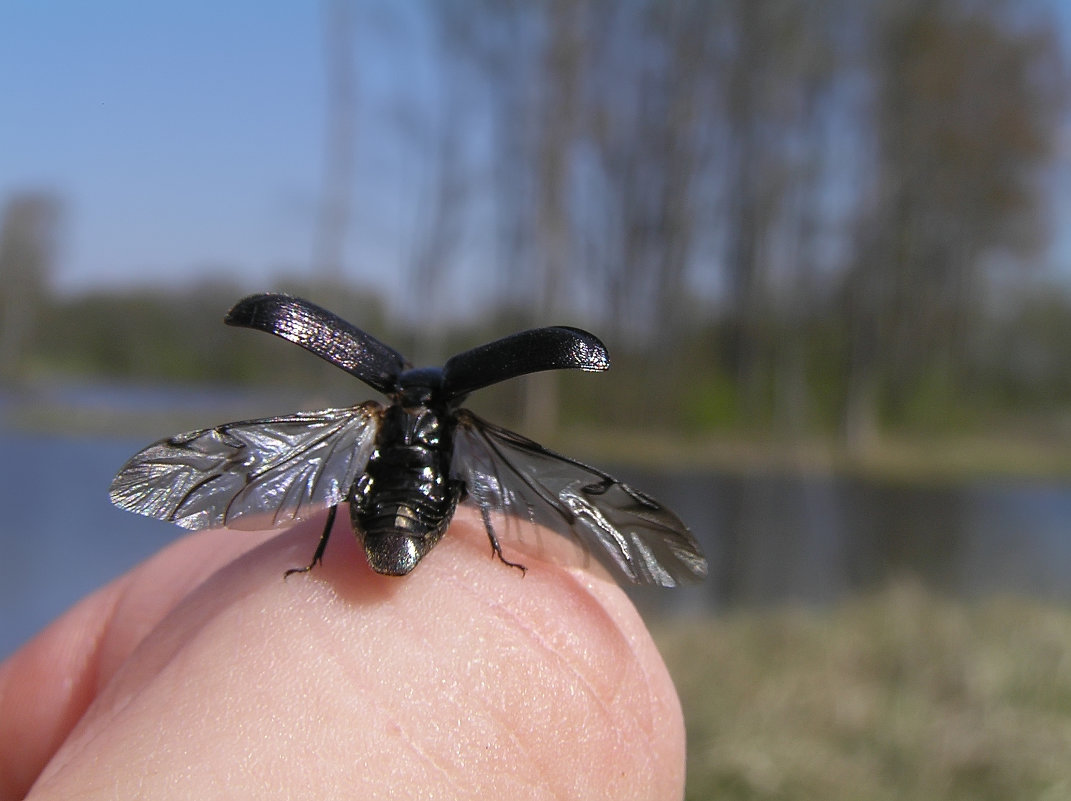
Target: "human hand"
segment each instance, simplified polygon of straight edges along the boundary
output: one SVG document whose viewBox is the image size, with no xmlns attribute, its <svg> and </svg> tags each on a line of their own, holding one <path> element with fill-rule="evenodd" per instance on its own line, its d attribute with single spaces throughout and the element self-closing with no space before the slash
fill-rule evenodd
<svg viewBox="0 0 1071 801">
<path fill-rule="evenodd" d="M 0 667 L 0 800 L 22 798 L 33 784 L 32 798 L 493 798 L 674 799 L 684 794 L 684 732 L 679 703 L 670 678 L 640 618 L 622 591 L 607 579 L 525 558 L 526 576 L 489 557 L 487 539 L 478 517 L 462 507 L 443 540 L 407 578 L 373 574 L 341 514 L 321 567 L 283 581 L 283 570 L 307 562 L 323 521 L 311 521 L 286 533 L 208 532 L 189 535 L 77 605 Z"/>
</svg>

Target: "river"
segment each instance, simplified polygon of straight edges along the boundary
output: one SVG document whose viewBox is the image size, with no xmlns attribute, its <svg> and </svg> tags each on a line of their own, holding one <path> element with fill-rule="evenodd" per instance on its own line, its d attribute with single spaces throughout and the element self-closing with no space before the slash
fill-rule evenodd
<svg viewBox="0 0 1071 801">
<path fill-rule="evenodd" d="M 1002 592 L 1065 602 L 1071 600 L 1071 485 L 1055 481 L 999 479 L 941 486 L 885 483 L 829 474 L 742 475 L 712 472 L 669 473 L 621 470 L 616 474 L 672 507 L 695 532 L 711 561 L 711 577 L 702 585 L 675 591 L 645 590 L 633 594 L 644 613 L 695 613 L 741 606 L 786 603 L 820 604 L 883 585 L 891 579 L 910 575 L 942 593 L 968 599 Z M 177 527 L 120 511 L 110 506 L 106 489 L 114 472 L 145 440 L 43 435 L 0 430 L 0 658 L 9 653 L 74 602 L 183 533 Z"/>
</svg>

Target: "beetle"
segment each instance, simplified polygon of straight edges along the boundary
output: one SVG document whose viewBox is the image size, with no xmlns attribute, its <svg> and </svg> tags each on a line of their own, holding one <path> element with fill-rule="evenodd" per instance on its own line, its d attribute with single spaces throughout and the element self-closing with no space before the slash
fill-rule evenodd
<svg viewBox="0 0 1071 801">
<path fill-rule="evenodd" d="M 610 364 L 606 348 L 596 336 L 575 327 L 548 327 L 525 331 L 455 355 L 441 367 L 414 368 L 394 349 L 314 303 L 287 295 L 268 293 L 242 298 L 225 317 L 224 323 L 270 333 L 296 344 L 354 376 L 389 398 L 386 405 L 376 402 L 236 422 L 176 435 L 156 442 L 134 455 L 119 471 L 110 486 L 110 500 L 119 508 L 196 530 L 221 527 L 236 529 L 280 528 L 327 511 L 326 523 L 310 563 L 285 573 L 308 572 L 322 559 L 339 506 L 348 505 L 353 529 L 374 572 L 394 576 L 407 575 L 443 536 L 459 502 L 477 506 L 495 555 L 506 565 L 527 569 L 506 557 L 492 517 L 500 515 L 507 525 L 543 525 L 569 537 L 602 561 L 619 580 L 670 587 L 705 577 L 708 566 L 694 537 L 677 516 L 653 499 L 593 467 L 551 451 L 514 432 L 488 422 L 459 405 L 470 392 L 521 375 L 553 369 L 607 370 Z"/>
</svg>

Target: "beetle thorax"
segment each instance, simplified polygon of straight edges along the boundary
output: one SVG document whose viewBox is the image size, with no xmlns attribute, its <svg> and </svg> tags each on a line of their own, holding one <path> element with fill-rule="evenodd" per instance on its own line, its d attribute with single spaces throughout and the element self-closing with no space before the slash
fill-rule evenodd
<svg viewBox="0 0 1071 801">
<path fill-rule="evenodd" d="M 404 372 L 398 378 L 396 391 L 392 398 L 396 404 L 408 408 L 440 405 L 441 392 L 443 380 L 441 368 L 428 367 L 411 369 Z"/>
<path fill-rule="evenodd" d="M 407 573 L 442 536 L 461 494 L 461 484 L 450 478 L 451 431 L 445 408 L 434 402 L 438 387 L 436 381 L 440 371 L 408 371 L 401 377 L 419 380 L 399 380 L 398 389 L 382 417 L 375 450 L 354 493 L 351 514 L 356 529 L 362 534 L 369 563 L 378 572 L 398 575 Z"/>
</svg>

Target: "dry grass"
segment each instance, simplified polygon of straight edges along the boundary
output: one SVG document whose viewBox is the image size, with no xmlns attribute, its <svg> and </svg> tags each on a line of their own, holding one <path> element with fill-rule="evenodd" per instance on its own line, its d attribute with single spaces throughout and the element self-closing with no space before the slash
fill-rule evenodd
<svg viewBox="0 0 1071 801">
<path fill-rule="evenodd" d="M 888 433 L 861 452 L 848 452 L 840 442 L 826 435 L 797 439 L 729 432 L 716 435 L 682 434 L 654 429 L 640 432 L 605 429 L 564 432 L 550 445 L 601 463 L 630 464 L 642 457 L 644 466 L 671 469 L 684 468 L 739 473 L 831 471 L 910 482 L 959 481 L 995 476 L 1071 478 L 1071 436 L 1066 425 L 1052 425 L 1033 431 L 1013 429 L 1005 433 L 966 434 L 950 432 L 929 435 Z M 1001 431 L 1011 426 L 994 426 Z"/>
<path fill-rule="evenodd" d="M 735 613 L 709 621 L 666 625 L 655 633 L 681 695 L 689 731 L 688 799 L 876 800 L 899 799 L 1071 799 L 1071 610 L 1018 600 L 996 600 L 972 605 L 940 599 L 912 584 L 901 584 L 875 596 L 823 611 L 779 610 Z"/>
</svg>

